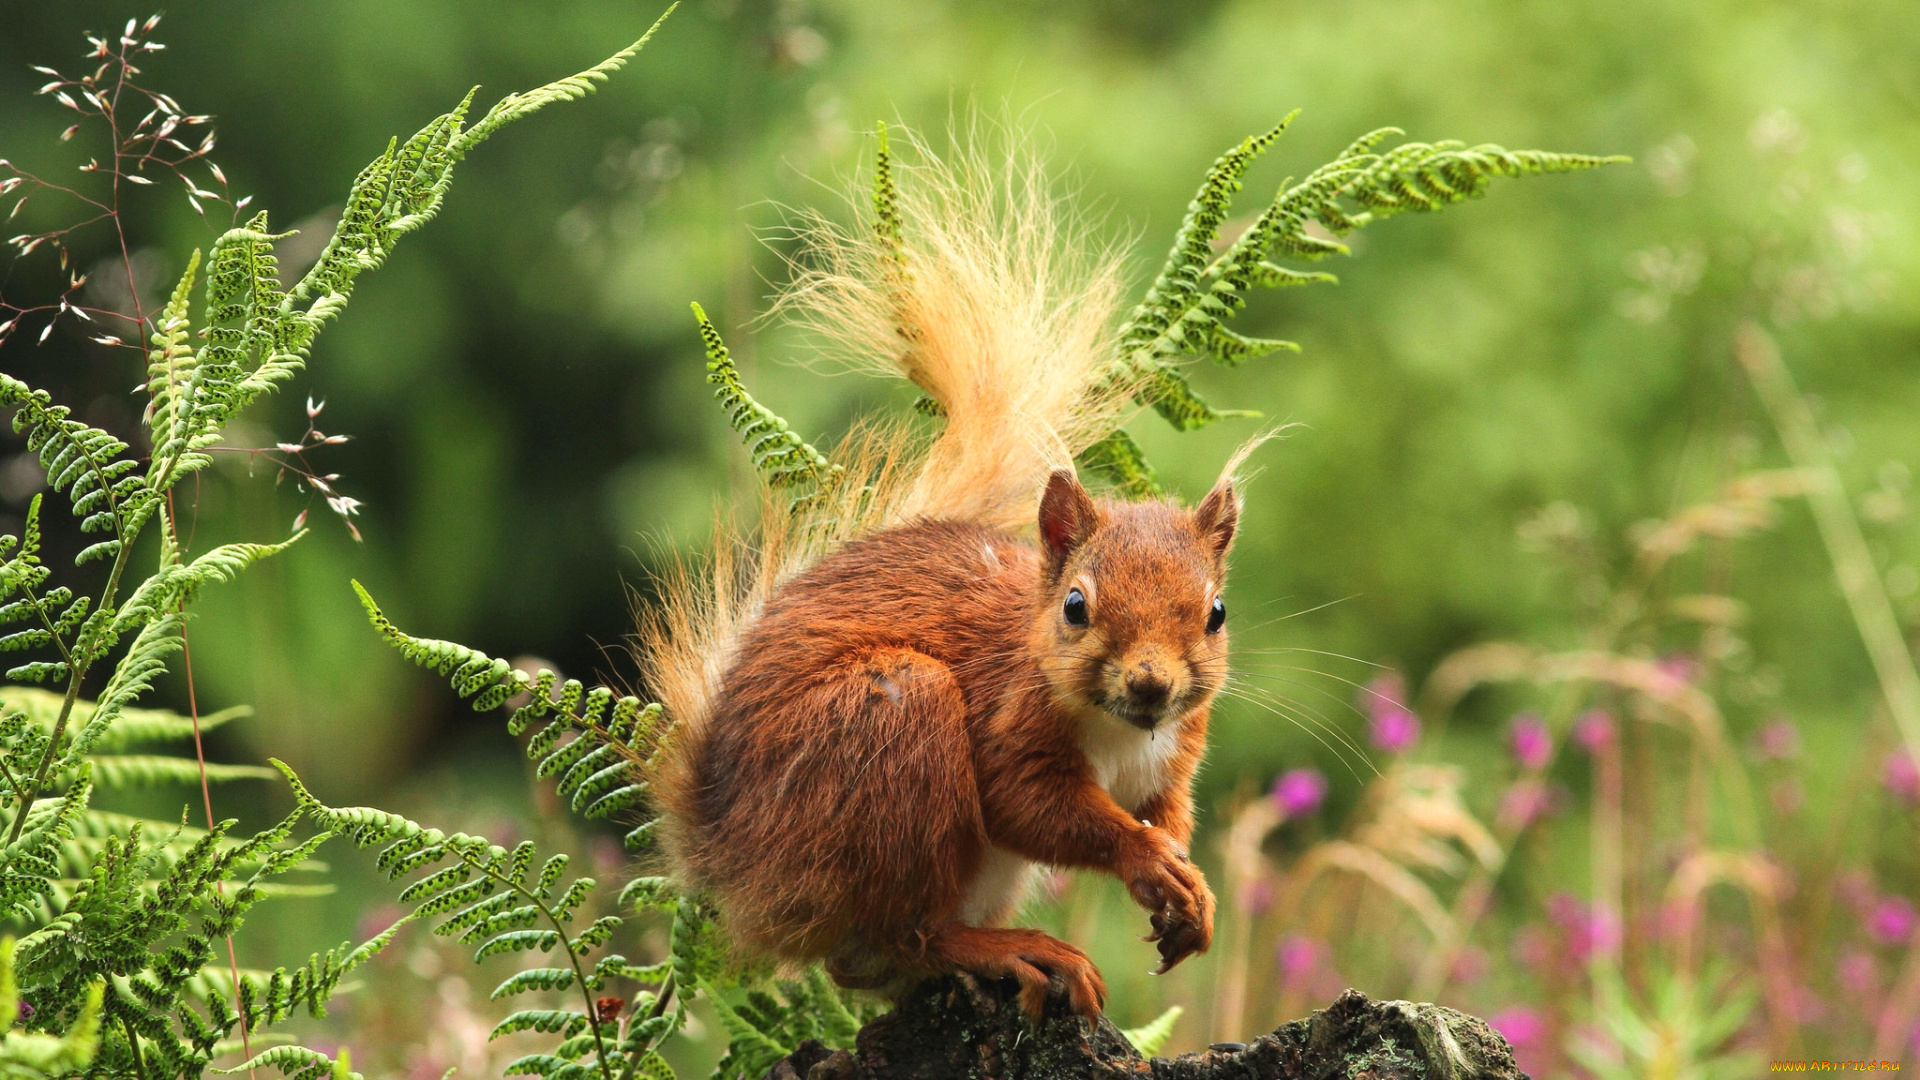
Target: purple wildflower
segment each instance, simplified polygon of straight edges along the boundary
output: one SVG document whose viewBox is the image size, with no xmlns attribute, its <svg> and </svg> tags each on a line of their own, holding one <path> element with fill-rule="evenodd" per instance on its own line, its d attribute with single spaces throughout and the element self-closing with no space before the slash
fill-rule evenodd
<svg viewBox="0 0 1920 1080">
<path fill-rule="evenodd" d="M 1372 679 L 1360 693 L 1361 703 L 1370 716 L 1378 716 L 1383 710 L 1396 709 L 1405 709 L 1406 685 L 1404 677 L 1396 671 L 1388 670 Z"/>
<path fill-rule="evenodd" d="M 1552 809 L 1552 799 L 1547 787 L 1536 779 L 1522 778 L 1507 789 L 1502 798 L 1500 812 L 1501 819 L 1515 827 L 1525 828 Z"/>
<path fill-rule="evenodd" d="M 1882 780 L 1884 786 L 1903 801 L 1911 805 L 1920 805 L 1920 772 L 1911 756 L 1903 751 L 1897 750 L 1887 756 L 1884 766 Z"/>
<path fill-rule="evenodd" d="M 1615 736 L 1615 723 L 1611 714 L 1602 708 L 1585 711 L 1576 721 L 1573 730 L 1573 741 L 1589 754 L 1597 754 L 1612 744 Z"/>
<path fill-rule="evenodd" d="M 1271 797 L 1278 808 L 1289 818 L 1311 815 L 1321 807 L 1329 788 L 1328 781 L 1316 768 L 1297 768 L 1283 773 L 1272 786 Z"/>
<path fill-rule="evenodd" d="M 1858 948 L 1843 955 L 1836 965 L 1837 980 L 1844 989 L 1857 997 L 1870 998 L 1879 991 L 1880 976 L 1878 962 L 1870 952 Z"/>
<path fill-rule="evenodd" d="M 1405 680 L 1398 672 L 1387 671 L 1373 679 L 1361 694 L 1361 701 L 1370 716 L 1370 738 L 1376 748 L 1391 754 L 1397 754 L 1409 748 L 1419 740 L 1421 729 L 1419 717 L 1405 705 L 1406 691 Z"/>
<path fill-rule="evenodd" d="M 1692 682 L 1696 674 L 1696 665 L 1693 659 L 1683 654 L 1672 654 L 1657 661 L 1656 665 L 1666 684 L 1662 689 L 1669 693 L 1677 692 Z"/>
<path fill-rule="evenodd" d="M 1539 1013 L 1525 1006 L 1515 1006 L 1487 1018 L 1488 1025 L 1498 1032 L 1516 1049 L 1528 1048 L 1539 1042 L 1546 1035 L 1546 1023 Z"/>
<path fill-rule="evenodd" d="M 1548 901 L 1549 915 L 1555 923 L 1561 926 L 1566 936 L 1568 950 L 1577 961 L 1584 962 L 1599 953 L 1612 953 L 1621 942 L 1621 927 L 1617 916 L 1604 905 L 1587 905 L 1570 893 L 1558 893 Z"/>
<path fill-rule="evenodd" d="M 16 1023 L 24 1023 L 32 1019 L 36 1012 L 34 1006 L 24 999 L 18 999 Z"/>
<path fill-rule="evenodd" d="M 1533 712 L 1524 712 L 1515 717 L 1510 728 L 1509 739 L 1511 751 L 1522 767 L 1528 770 L 1538 770 L 1544 768 L 1552 757 L 1553 741 L 1547 726 L 1538 714 Z"/>
<path fill-rule="evenodd" d="M 1871 936 L 1882 944 L 1895 945 L 1907 941 L 1913 934 L 1916 922 L 1920 920 L 1913 905 L 1903 897 L 1888 896 L 1882 898 L 1873 908 L 1867 920 L 1867 927 Z"/>
<path fill-rule="evenodd" d="M 1468 947 L 1461 950 L 1454 961 L 1453 970 L 1453 980 L 1463 984 L 1470 984 L 1476 982 L 1487 974 L 1491 968 L 1491 962 L 1486 952 L 1478 948 Z"/>
<path fill-rule="evenodd" d="M 1393 707 L 1381 710 L 1373 717 L 1370 727 L 1370 738 L 1376 748 L 1391 754 L 1397 754 L 1409 748 L 1419 740 L 1421 732 L 1420 720 L 1416 714 L 1402 707 Z"/>
<path fill-rule="evenodd" d="M 1790 720 L 1778 719 L 1765 726 L 1758 734 L 1757 741 L 1759 754 L 1764 760 L 1783 760 L 1795 757 L 1800 749 L 1800 739 L 1797 727 Z"/>
<path fill-rule="evenodd" d="M 1276 950 L 1278 962 L 1283 979 L 1288 985 L 1298 985 L 1314 972 L 1322 960 L 1324 947 L 1318 940 L 1295 934 L 1287 937 L 1279 943 Z"/>
</svg>

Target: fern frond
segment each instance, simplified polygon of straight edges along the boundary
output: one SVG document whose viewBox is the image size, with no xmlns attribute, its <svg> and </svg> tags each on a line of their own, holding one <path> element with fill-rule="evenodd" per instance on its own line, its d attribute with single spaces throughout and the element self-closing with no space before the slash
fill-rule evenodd
<svg viewBox="0 0 1920 1080">
<path fill-rule="evenodd" d="M 1244 336 L 1224 325 L 1244 307 L 1248 290 L 1335 281 L 1331 274 L 1295 270 L 1270 261 L 1275 255 L 1313 260 L 1349 250 L 1334 239 L 1377 219 L 1408 210 L 1432 211 L 1483 194 L 1494 178 L 1580 170 L 1626 159 L 1505 149 L 1490 145 L 1469 148 L 1457 142 L 1404 144 L 1380 154 L 1374 148 L 1400 130 L 1388 127 L 1365 134 L 1297 184 L 1288 181 L 1251 225 L 1217 259 L 1212 251 L 1245 171 L 1283 132 L 1297 112 L 1266 133 L 1245 139 L 1216 160 L 1191 203 L 1163 268 L 1121 329 L 1111 377 L 1137 387 L 1137 399 L 1153 408 L 1178 430 L 1191 430 L 1229 417 L 1259 414 L 1213 408 L 1194 394 L 1182 369 L 1188 357 L 1207 357 L 1227 367 L 1278 351 L 1299 351 L 1295 342 Z M 1091 463 L 1124 490 L 1146 491 L 1138 479 L 1145 460 L 1117 445 L 1097 445 Z M 1307 231 L 1310 224 L 1324 228 L 1322 236 Z"/>
<path fill-rule="evenodd" d="M 167 784 L 198 785 L 202 776 L 200 763 L 190 758 L 161 755 L 92 755 L 87 760 L 92 764 L 96 781 L 104 787 L 116 789 Z M 213 784 L 245 779 L 275 779 L 279 776 L 274 770 L 258 766 L 209 763 L 204 764 L 204 778 Z"/>
<path fill-rule="evenodd" d="M 87 546 L 76 558 L 76 565 L 116 555 L 156 504 L 154 492 L 137 472 L 138 461 L 120 456 L 128 445 L 109 433 L 69 418 L 70 408 L 51 404 L 51 396 L 0 372 L 0 408 L 17 407 L 13 420 L 14 431 L 26 435 L 26 449 L 35 455 L 46 472 L 48 486 L 68 499 L 84 533 L 113 532 L 113 538 Z"/>
<path fill-rule="evenodd" d="M 498 985 L 490 995 L 490 1001 L 533 990 L 564 991 L 573 987 L 574 973 L 568 969 L 553 967 L 527 969 L 517 972 Z"/>
<path fill-rule="evenodd" d="M 1079 466 L 1104 478 L 1125 499 L 1143 499 L 1157 497 L 1159 490 L 1153 470 L 1139 446 L 1125 430 L 1118 428 L 1079 454 L 1076 459 Z"/>
<path fill-rule="evenodd" d="M 375 628 L 411 662 L 448 676 L 456 693 L 471 700 L 476 712 L 497 707 L 516 695 L 526 695 L 527 703 L 517 708 L 508 721 L 508 731 L 519 736 L 535 723 L 543 725 L 529 737 L 526 750 L 540 778 L 557 777 L 557 795 L 587 817 L 602 818 L 643 807 L 648 790 L 633 765 L 650 754 L 660 733 L 661 706 L 630 696 L 618 697 L 602 686 L 589 690 L 574 679 L 560 685 L 557 675 L 545 669 L 532 676 L 484 653 L 449 641 L 413 637 L 396 628 L 358 581 L 352 584 Z"/>
<path fill-rule="evenodd" d="M 553 102 L 578 100 L 592 93 L 644 47 L 654 34 L 679 5 L 675 0 L 645 33 L 631 45 L 589 69 L 530 91 L 510 95 L 499 102 L 477 123 L 453 143 L 455 155 L 462 155 L 501 127 L 536 111 Z"/>
<path fill-rule="evenodd" d="M 248 1072 L 271 1066 L 278 1068 L 283 1075 L 291 1080 L 319 1080 L 324 1077 L 341 1075 L 352 1080 L 363 1080 L 361 1074 L 341 1068 L 335 1060 L 324 1053 L 300 1046 L 275 1046 L 233 1067 L 212 1070 L 224 1074 Z"/>
<path fill-rule="evenodd" d="M 786 421 L 756 401 L 740 381 L 738 372 L 720 335 L 698 303 L 691 304 L 707 356 L 708 382 L 715 387 L 715 396 L 728 414 L 729 424 L 745 443 L 753 466 L 771 488 L 795 487 L 829 488 L 840 479 L 843 470 L 794 433 Z"/>
<path fill-rule="evenodd" d="M 0 940 L 0 1033 L 0 1074 L 12 1080 L 37 1080 L 73 1074 L 87 1069 L 97 1053 L 105 985 L 97 981 L 90 984 L 75 1017 L 62 1036 L 13 1030 L 19 1023 L 20 1012 L 14 960 L 16 944 L 12 936 Z"/>
<path fill-rule="evenodd" d="M 1185 1010 L 1180 1005 L 1170 1007 L 1153 1020 L 1137 1028 L 1124 1029 L 1121 1033 L 1137 1052 L 1146 1057 L 1153 1057 L 1162 1049 L 1170 1038 L 1176 1023 Z"/>
<path fill-rule="evenodd" d="M 187 266 L 155 324 L 149 355 L 149 403 L 145 419 L 151 430 L 154 453 L 148 477 L 149 486 L 162 490 L 168 485 L 153 471 L 164 463 L 177 460 L 188 436 L 187 420 L 192 409 L 188 393 L 196 354 L 190 344 L 189 305 L 203 254 L 196 248 L 189 258 Z"/>
</svg>

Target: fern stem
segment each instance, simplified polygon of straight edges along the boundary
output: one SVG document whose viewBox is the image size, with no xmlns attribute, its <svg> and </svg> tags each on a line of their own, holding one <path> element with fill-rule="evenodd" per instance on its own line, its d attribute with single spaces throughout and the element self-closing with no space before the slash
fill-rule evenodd
<svg viewBox="0 0 1920 1080">
<path fill-rule="evenodd" d="M 662 1016 L 676 995 L 677 989 L 677 980 L 673 972 L 669 971 L 659 990 L 655 1001 L 648 1013 L 646 1019 L 651 1020 Z M 646 1053 L 652 1052 L 662 1035 L 656 1034 L 643 1051 L 630 1055 L 623 1069 L 620 1080 L 632 1080 L 640 1062 Z"/>
<path fill-rule="evenodd" d="M 209 833 L 215 829 L 202 735 L 197 708 L 197 698 L 186 627 L 183 619 L 181 626 L 183 662 L 196 755 L 206 820 Z M 240 979 L 237 963 L 237 952 L 232 933 L 228 932 L 225 936 L 234 988 L 236 1009 L 244 1053 L 248 1062 L 253 1059 L 250 1043 L 250 1026 L 239 993 Z M 222 881 L 216 880 L 214 884 L 216 895 L 225 898 Z M 167 512 L 170 520 L 173 513 L 172 492 L 168 491 Z M 250 1080 L 257 1074 L 250 1067 L 248 1073 Z M 172 529 L 177 535 L 177 525 Z"/>
<path fill-rule="evenodd" d="M 21 799 L 7 839 L 8 845 L 17 840 L 23 831 L 26 818 L 45 783 L 80 691 L 85 676 L 93 659 L 81 654 L 76 656 L 69 677 L 69 685 L 46 750 L 30 784 L 21 794 Z M 100 602 L 96 607 L 96 615 L 111 608 L 132 548 L 131 538 L 121 535 L 121 543 Z M 119 529 L 119 520 L 116 515 L 116 533 Z"/>
<path fill-rule="evenodd" d="M 128 1037 L 130 1051 L 134 1061 L 136 1074 L 142 1080 L 149 1080 L 143 1053 L 140 1046 L 139 1038 L 127 1016 L 123 1015 L 119 1018 Z"/>
<path fill-rule="evenodd" d="M 33 593 L 32 589 L 23 582 L 20 586 L 21 593 L 31 603 L 43 626 L 48 630 L 52 642 L 71 669 L 73 657 L 57 631 L 55 624 L 48 616 L 45 606 Z"/>
<path fill-rule="evenodd" d="M 560 943 L 567 953 L 569 963 L 575 974 L 575 981 L 583 997 L 589 1028 L 593 1035 L 596 1049 L 596 1058 L 603 1080 L 614 1080 L 609 1066 L 597 1007 L 584 970 L 567 932 L 566 928 L 545 902 L 523 888 L 522 893 L 527 893 L 541 912 L 555 928 L 560 935 Z"/>
<path fill-rule="evenodd" d="M 460 857 L 467 865 L 525 897 L 555 929 L 559 936 L 559 943 L 566 953 L 585 1004 L 585 1014 L 595 1042 L 597 1060 L 603 1080 L 615 1080 L 607 1063 L 606 1050 L 593 993 L 565 925 L 542 898 L 532 890 L 496 870 L 466 850 L 461 850 Z"/>
</svg>

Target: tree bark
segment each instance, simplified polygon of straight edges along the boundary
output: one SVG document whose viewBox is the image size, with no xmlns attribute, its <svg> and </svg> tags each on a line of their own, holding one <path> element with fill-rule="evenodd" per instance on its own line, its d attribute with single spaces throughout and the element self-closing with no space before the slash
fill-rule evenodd
<svg viewBox="0 0 1920 1080">
<path fill-rule="evenodd" d="M 853 1050 L 832 1051 L 811 1040 L 774 1065 L 767 1080 L 1301 1080 L 1529 1080 L 1516 1066 L 1508 1043 L 1480 1019 L 1440 1006 L 1399 1001 L 1376 1002 L 1350 989 L 1326 1009 L 1287 1024 L 1245 1046 L 1230 1044 L 1173 1058 L 1142 1059 L 1106 1017 L 1089 1029 L 1056 994 L 1037 1028 L 1019 1011 L 1013 983 L 983 984 L 962 977 L 929 981 L 902 997 L 893 1010 L 863 1027 Z"/>
</svg>

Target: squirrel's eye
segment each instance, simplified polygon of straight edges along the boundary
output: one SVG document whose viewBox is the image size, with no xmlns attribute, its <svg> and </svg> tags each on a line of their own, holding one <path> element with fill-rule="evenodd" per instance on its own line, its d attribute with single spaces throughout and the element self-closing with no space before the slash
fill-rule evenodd
<svg viewBox="0 0 1920 1080">
<path fill-rule="evenodd" d="M 1216 633 L 1223 627 L 1226 615 L 1225 605 L 1221 598 L 1216 597 L 1213 601 L 1206 624 L 1206 633 L 1211 634 Z"/>
<path fill-rule="evenodd" d="M 1078 627 L 1086 627 L 1089 623 L 1088 609 L 1084 595 L 1080 589 L 1074 588 L 1068 592 L 1063 609 L 1063 616 L 1067 624 Z"/>
</svg>

